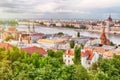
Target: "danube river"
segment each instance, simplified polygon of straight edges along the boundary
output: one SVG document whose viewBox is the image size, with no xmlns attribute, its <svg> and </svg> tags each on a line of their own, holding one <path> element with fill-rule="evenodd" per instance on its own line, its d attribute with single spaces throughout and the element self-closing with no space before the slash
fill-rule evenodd
<svg viewBox="0 0 120 80">
<path fill-rule="evenodd" d="M 77 32 L 73 29 L 59 28 L 55 28 L 41 27 L 35 26 L 35 30 L 36 32 L 40 32 L 46 34 L 51 34 L 55 33 L 62 32 L 66 34 L 68 34 L 72 36 L 76 36 L 77 34 Z M 120 44 L 120 36 L 116 35 L 107 35 L 107 38 L 111 41 L 116 44 Z M 85 32 L 87 31 L 83 32 L 80 32 L 80 35 L 92 37 L 96 37 L 99 38 L 100 36 L 100 34 L 98 33 Z M 16 28 L 20 31 L 26 31 L 29 29 L 26 27 L 21 25 Z M 32 26 L 31 29 L 32 31 Z"/>
</svg>

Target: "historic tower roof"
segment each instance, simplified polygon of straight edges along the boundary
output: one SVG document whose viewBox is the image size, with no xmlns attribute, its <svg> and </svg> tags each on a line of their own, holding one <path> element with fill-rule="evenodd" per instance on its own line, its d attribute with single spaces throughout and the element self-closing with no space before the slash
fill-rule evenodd
<svg viewBox="0 0 120 80">
<path fill-rule="evenodd" d="M 107 39 L 105 33 L 105 27 L 103 27 L 103 30 L 101 34 L 100 39 L 105 39 L 103 40 Z"/>
<path fill-rule="evenodd" d="M 110 42 L 107 38 L 105 32 L 105 27 L 103 27 L 103 30 L 100 37 L 101 43 L 101 44 L 105 45 L 109 45 L 110 43 Z"/>
<path fill-rule="evenodd" d="M 107 20 L 111 22 L 112 22 L 112 19 L 110 14 Z"/>
</svg>

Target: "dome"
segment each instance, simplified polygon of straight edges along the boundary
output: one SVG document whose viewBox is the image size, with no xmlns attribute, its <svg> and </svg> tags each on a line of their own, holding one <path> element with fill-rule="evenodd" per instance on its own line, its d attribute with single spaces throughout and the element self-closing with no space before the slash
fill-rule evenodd
<svg viewBox="0 0 120 80">
<path fill-rule="evenodd" d="M 111 15 L 110 15 L 107 20 L 111 22 L 112 22 L 112 20 Z"/>
</svg>

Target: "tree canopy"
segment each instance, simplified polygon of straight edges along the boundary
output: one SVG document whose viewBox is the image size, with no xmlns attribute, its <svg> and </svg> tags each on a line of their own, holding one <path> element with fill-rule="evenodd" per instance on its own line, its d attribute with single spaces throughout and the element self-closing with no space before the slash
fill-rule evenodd
<svg viewBox="0 0 120 80">
<path fill-rule="evenodd" d="M 89 78 L 84 75 L 83 77 L 77 76 L 75 75 L 78 74 L 82 74 L 82 70 L 83 71 L 85 70 L 85 74 L 86 74 L 86 70 L 81 66 L 79 67 L 80 69 L 80 73 L 77 71 L 78 69 L 79 68 L 75 65 L 66 66 L 65 64 L 61 63 L 61 59 L 60 59 L 62 55 L 63 51 L 59 50 L 60 51 L 55 51 L 55 52 L 51 50 L 48 51 L 48 55 L 47 57 L 43 57 L 41 56 L 37 53 L 33 53 L 32 55 L 28 54 L 24 51 L 20 51 L 18 48 L 14 47 L 14 48 L 10 50 L 6 50 L 2 48 L 0 48 L 0 80 L 78 80 L 76 79 L 82 80 L 84 78 Z M 53 52 L 53 56 L 52 54 Z"/>
<path fill-rule="evenodd" d="M 70 48 L 74 48 L 75 44 L 75 42 L 76 41 L 72 40 L 70 42 Z"/>
<path fill-rule="evenodd" d="M 120 80 L 120 56 L 116 56 L 116 55 L 111 59 L 101 59 L 97 62 L 92 65 L 92 67 L 87 70 L 80 64 L 75 65 L 77 64 L 66 66 L 65 64 L 61 63 L 63 51 L 60 50 L 56 51 L 48 50 L 48 56 L 46 57 L 44 57 L 37 53 L 29 54 L 24 51 L 20 51 L 17 47 L 14 47 L 10 50 L 5 50 L 5 48 L 0 48 L 0 80 Z M 76 53 L 80 50 L 77 46 L 75 54 Z M 77 54 L 76 56 L 78 56 Z M 76 60 L 77 62 L 77 59 Z"/>
</svg>

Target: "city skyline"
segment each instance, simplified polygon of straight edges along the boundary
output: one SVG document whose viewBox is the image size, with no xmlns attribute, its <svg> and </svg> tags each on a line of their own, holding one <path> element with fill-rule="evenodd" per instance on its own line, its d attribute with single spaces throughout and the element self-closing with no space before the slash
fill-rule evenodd
<svg viewBox="0 0 120 80">
<path fill-rule="evenodd" d="M 5 1 L 0 1 L 0 18 L 3 19 L 16 19 L 14 18 L 23 19 L 30 19 L 28 18 L 37 19 L 42 19 L 40 18 L 47 19 L 79 19 L 106 19 L 110 13 L 112 15 L 113 19 L 120 19 L 120 9 L 119 11 L 120 5 L 119 6 L 120 1 L 118 0 L 86 0 L 58 0 L 25 0 L 3 0 Z"/>
</svg>

